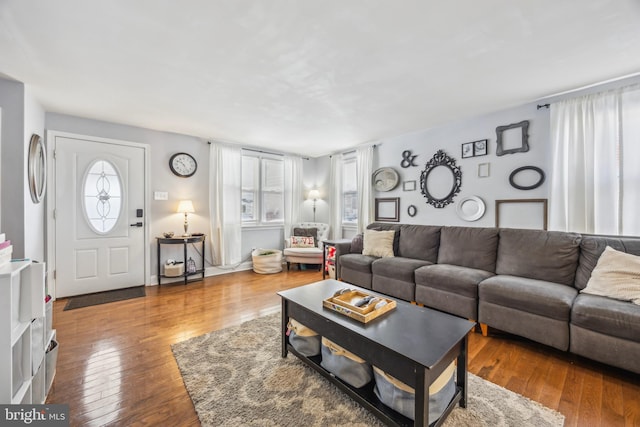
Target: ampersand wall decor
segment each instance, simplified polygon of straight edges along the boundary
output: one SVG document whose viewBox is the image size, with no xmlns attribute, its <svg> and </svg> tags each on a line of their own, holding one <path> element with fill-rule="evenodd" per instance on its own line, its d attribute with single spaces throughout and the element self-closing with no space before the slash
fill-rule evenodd
<svg viewBox="0 0 640 427">
<path fill-rule="evenodd" d="M 402 154 L 403 159 L 400 164 L 402 168 L 407 168 L 411 166 L 419 166 L 414 163 L 414 162 L 417 155 L 412 155 L 412 152 L 409 150 L 405 150 Z"/>
</svg>

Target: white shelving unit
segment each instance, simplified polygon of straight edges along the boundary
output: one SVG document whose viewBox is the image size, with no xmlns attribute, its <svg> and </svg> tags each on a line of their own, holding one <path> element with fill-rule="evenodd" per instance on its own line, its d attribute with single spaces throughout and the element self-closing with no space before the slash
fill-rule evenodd
<svg viewBox="0 0 640 427">
<path fill-rule="evenodd" d="M 45 306 L 45 264 L 28 261 L 21 261 L 10 263 L 0 268 L 0 404 L 39 404 L 44 403 L 50 384 L 47 384 L 47 356 L 46 351 L 55 336 L 55 331 L 49 329 L 50 319 L 46 319 L 47 313 Z M 55 370 L 55 363 L 50 369 Z"/>
</svg>

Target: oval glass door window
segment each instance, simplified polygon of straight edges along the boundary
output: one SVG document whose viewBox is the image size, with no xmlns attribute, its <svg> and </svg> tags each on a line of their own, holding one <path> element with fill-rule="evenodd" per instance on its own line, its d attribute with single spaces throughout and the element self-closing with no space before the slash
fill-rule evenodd
<svg viewBox="0 0 640 427">
<path fill-rule="evenodd" d="M 86 218 L 90 226 L 96 233 L 103 234 L 107 233 L 114 228 L 120 216 L 122 204 L 122 191 L 121 180 L 113 164 L 106 160 L 97 160 L 88 168 L 83 185 L 83 205 Z"/>
</svg>

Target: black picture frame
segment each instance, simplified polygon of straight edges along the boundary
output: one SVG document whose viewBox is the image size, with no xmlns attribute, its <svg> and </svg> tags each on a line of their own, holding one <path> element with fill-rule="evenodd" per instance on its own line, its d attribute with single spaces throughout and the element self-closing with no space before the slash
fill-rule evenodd
<svg viewBox="0 0 640 427">
<path fill-rule="evenodd" d="M 463 143 L 461 147 L 461 156 L 464 160 L 464 158 L 469 158 L 474 157 L 474 144 L 473 142 L 469 142 L 467 143 Z"/>
<path fill-rule="evenodd" d="M 399 208 L 400 198 L 375 198 L 375 221 L 400 222 Z"/>
<path fill-rule="evenodd" d="M 442 150 L 438 150 L 434 155 L 427 163 L 424 170 L 422 171 L 420 179 L 421 191 L 427 202 L 436 208 L 443 208 L 449 204 L 453 203 L 454 197 L 460 192 L 461 186 L 462 171 L 457 165 L 455 159 L 450 157 Z M 439 167 L 446 167 L 452 176 L 452 186 L 445 197 L 441 198 L 436 198 L 429 192 L 428 185 L 428 179 L 433 170 Z"/>
<path fill-rule="evenodd" d="M 488 154 L 488 141 L 489 140 L 485 139 L 484 140 L 480 140 L 476 141 L 473 142 L 474 146 L 474 157 L 480 156 L 484 156 Z"/>
</svg>

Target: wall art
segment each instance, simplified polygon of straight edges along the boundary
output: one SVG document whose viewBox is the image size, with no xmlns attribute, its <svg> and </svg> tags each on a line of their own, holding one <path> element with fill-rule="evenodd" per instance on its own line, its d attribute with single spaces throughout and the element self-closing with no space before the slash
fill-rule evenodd
<svg viewBox="0 0 640 427">
<path fill-rule="evenodd" d="M 403 160 L 402 158 L 401 164 L 400 164 L 402 168 L 407 168 L 413 166 L 413 167 L 418 166 L 415 162 L 415 157 L 416 159 L 417 155 L 412 155 L 412 152 L 409 150 L 404 150 L 402 154 Z"/>
<path fill-rule="evenodd" d="M 478 164 L 478 177 L 483 178 L 489 177 L 490 175 L 490 163 L 486 162 L 488 163 L 482 163 Z"/>
<path fill-rule="evenodd" d="M 380 221 L 399 222 L 399 206 L 400 198 L 375 198 L 375 221 Z"/>
<path fill-rule="evenodd" d="M 414 205 L 410 205 L 407 210 L 407 214 L 411 217 L 415 217 L 417 213 L 417 207 Z"/>
<path fill-rule="evenodd" d="M 389 167 L 382 167 L 373 172 L 372 179 L 374 187 L 377 191 L 385 192 L 393 190 L 397 185 L 399 181 L 399 176 L 397 172 L 393 168 Z"/>
<path fill-rule="evenodd" d="M 545 175 L 544 171 L 540 168 L 535 166 L 526 166 L 515 169 L 509 176 L 509 182 L 511 186 L 517 189 L 522 190 L 531 190 L 540 187 L 544 183 L 545 179 Z M 529 185 L 521 185 L 516 182 L 516 176 L 522 172 L 526 172 L 531 171 L 538 175 L 536 181 Z"/>
<path fill-rule="evenodd" d="M 403 184 L 403 191 L 415 191 L 416 189 L 416 181 L 414 180 L 410 180 L 412 181 L 404 181 Z"/>
<path fill-rule="evenodd" d="M 487 155 L 488 151 L 487 152 L 488 139 L 483 139 L 485 140 L 480 140 L 466 143 L 462 144 L 462 158 L 467 158 Z"/>
<path fill-rule="evenodd" d="M 497 140 L 497 144 L 496 155 L 499 156 L 521 152 L 525 152 L 529 151 L 528 134 L 529 121 L 526 120 L 521 122 L 504 126 L 499 126 L 496 128 Z"/>
<path fill-rule="evenodd" d="M 461 179 L 462 173 L 460 169 L 456 164 L 456 160 L 450 157 L 442 150 L 438 150 L 434 155 L 427 163 L 421 174 L 420 182 L 422 195 L 427 199 L 427 203 L 432 205 L 437 208 L 443 208 L 453 202 L 453 198 L 458 194 L 461 188 Z"/>
<path fill-rule="evenodd" d="M 548 220 L 548 199 L 510 199 L 506 200 L 495 200 L 495 226 L 505 228 L 514 228 L 537 229 L 547 230 Z"/>
</svg>

